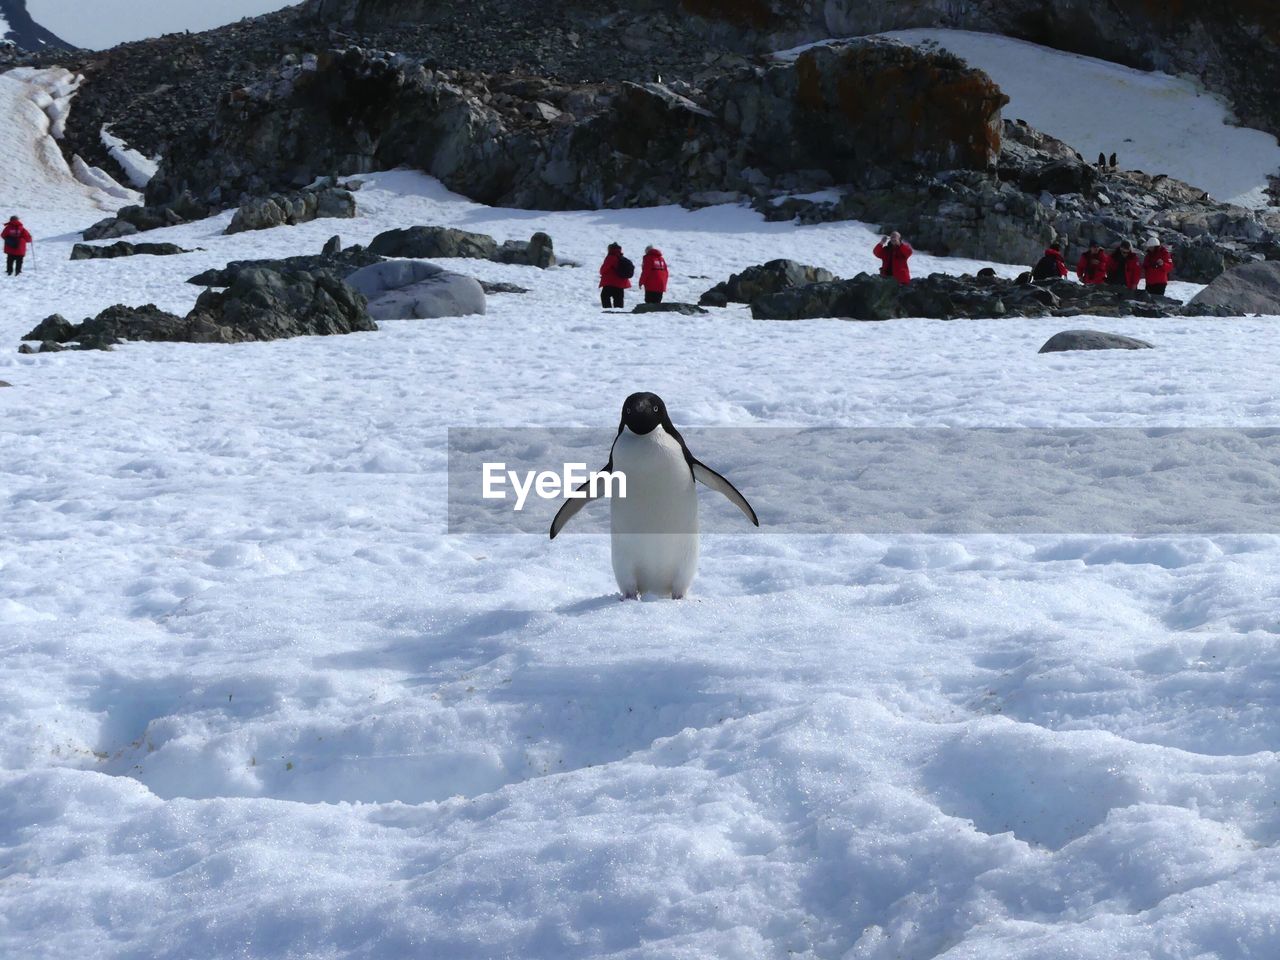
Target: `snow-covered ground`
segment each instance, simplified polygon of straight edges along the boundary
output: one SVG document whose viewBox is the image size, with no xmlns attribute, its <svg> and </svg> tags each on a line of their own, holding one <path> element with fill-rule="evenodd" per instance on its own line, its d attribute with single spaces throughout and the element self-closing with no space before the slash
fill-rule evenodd
<svg viewBox="0 0 1280 960">
<path fill-rule="evenodd" d="M 101 215 L 78 188 L 18 209 L 41 240 L 35 268 L 0 288 L 0 486 L 0 955 L 28 958 L 733 958 L 1265 958 L 1280 953 L 1279 540 L 1272 536 L 1133 538 L 1124 531 L 1045 537 L 784 536 L 770 530 L 706 538 L 694 601 L 617 602 L 606 536 L 446 536 L 447 429 L 451 426 L 613 426 L 628 392 L 661 393 L 679 426 L 1274 426 L 1280 410 L 1270 359 L 1280 348 L 1277 319 L 757 323 L 741 307 L 694 318 L 601 313 L 594 273 L 606 243 L 661 246 L 673 271 L 672 299 L 689 300 L 736 269 L 783 255 L 849 275 L 872 266 L 873 231 L 859 224 L 776 225 L 741 207 L 550 213 L 482 208 L 411 172 L 367 176 L 358 218 L 223 237 L 229 214 L 147 235 L 203 250 L 177 257 L 68 262 L 74 231 Z M 313 252 L 334 232 L 348 244 L 406 224 L 446 224 L 521 240 L 543 229 L 578 267 L 549 270 L 452 260 L 455 270 L 531 288 L 527 295 L 492 295 L 486 317 L 387 323 L 376 333 L 235 346 L 128 344 L 107 353 L 16 355 L 17 337 L 52 311 L 77 320 L 117 301 L 187 310 L 200 291 L 182 279 L 233 258 Z M 1156 351 L 1039 355 L 1036 348 L 1059 328 L 1091 325 L 1153 340 Z M 980 265 L 916 255 L 916 274 Z M 759 508 L 792 491 L 745 490 Z"/>
<path fill-rule="evenodd" d="M 1025 41 L 990 34 L 946 29 L 911 29 L 881 34 L 914 45 L 937 44 L 987 73 L 1011 99 L 1003 116 L 1024 119 L 1032 126 L 1068 142 L 1091 161 L 1100 153 L 1116 153 L 1121 168 L 1166 174 L 1204 189 L 1218 200 L 1248 207 L 1267 206 L 1267 177 L 1280 175 L 1280 143 L 1269 133 L 1229 124 L 1231 113 L 1228 103 L 1190 80 L 1156 71 L 1146 72 L 1094 58 L 1059 51 Z M 777 55 L 786 57 L 814 45 L 808 44 Z"/>
</svg>

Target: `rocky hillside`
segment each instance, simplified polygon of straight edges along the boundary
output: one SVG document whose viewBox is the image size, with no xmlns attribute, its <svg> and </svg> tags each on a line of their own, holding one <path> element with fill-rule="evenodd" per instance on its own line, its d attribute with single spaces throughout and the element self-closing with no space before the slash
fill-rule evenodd
<svg viewBox="0 0 1280 960">
<path fill-rule="evenodd" d="M 34 21 L 26 7 L 26 0 L 0 0 L 0 23 L 7 26 L 0 26 L 0 42 L 7 41 L 20 51 L 29 52 L 39 52 L 51 49 L 60 50 L 71 50 L 72 46 Z"/>
</svg>

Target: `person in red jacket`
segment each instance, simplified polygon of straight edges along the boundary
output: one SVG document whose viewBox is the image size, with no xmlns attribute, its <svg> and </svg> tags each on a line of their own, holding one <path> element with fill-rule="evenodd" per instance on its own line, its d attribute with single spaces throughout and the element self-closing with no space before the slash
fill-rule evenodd
<svg viewBox="0 0 1280 960">
<path fill-rule="evenodd" d="M 1160 241 L 1158 237 L 1152 236 L 1147 241 L 1147 249 L 1143 260 L 1142 269 L 1146 279 L 1146 290 L 1153 294 L 1164 296 L 1169 278 L 1174 268 L 1174 262 L 1170 251 Z"/>
<path fill-rule="evenodd" d="M 879 272 L 881 276 L 894 278 L 902 285 L 908 285 L 911 279 L 907 260 L 911 257 L 913 250 L 909 243 L 903 241 L 899 233 L 894 231 L 879 242 L 872 251 L 882 262 Z"/>
<path fill-rule="evenodd" d="M 3 246 L 6 257 L 6 273 L 11 276 L 20 275 L 28 244 L 33 243 L 33 238 L 16 215 L 10 218 L 0 235 L 3 239 Z"/>
<path fill-rule="evenodd" d="M 1090 242 L 1088 249 L 1082 254 L 1077 263 L 1077 276 L 1080 282 L 1087 285 L 1105 284 L 1112 260 L 1096 240 Z"/>
<path fill-rule="evenodd" d="M 624 290 L 631 287 L 630 277 L 635 268 L 631 264 L 631 273 L 625 268 L 632 263 L 624 257 L 621 245 L 612 242 L 608 247 L 607 254 L 599 270 L 602 306 L 607 309 L 611 307 L 622 308 L 624 304 Z"/>
<path fill-rule="evenodd" d="M 666 262 L 661 251 L 653 246 L 647 246 L 643 260 L 639 285 L 645 292 L 645 303 L 661 303 L 667 289 L 669 272 Z"/>
<path fill-rule="evenodd" d="M 1137 290 L 1142 274 L 1141 263 L 1136 252 L 1132 248 L 1130 241 L 1123 239 L 1110 258 L 1111 262 L 1108 269 L 1107 283 L 1122 285 L 1132 290 Z"/>
<path fill-rule="evenodd" d="M 1059 243 L 1055 243 L 1049 245 L 1041 259 L 1034 266 L 1032 270 L 1032 280 L 1036 282 L 1053 281 L 1067 277 L 1069 272 L 1061 251 Z"/>
</svg>

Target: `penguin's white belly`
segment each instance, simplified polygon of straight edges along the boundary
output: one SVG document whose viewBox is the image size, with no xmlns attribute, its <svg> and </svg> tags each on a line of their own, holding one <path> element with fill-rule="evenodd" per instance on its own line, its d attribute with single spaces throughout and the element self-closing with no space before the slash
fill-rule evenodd
<svg viewBox="0 0 1280 960">
<path fill-rule="evenodd" d="M 654 594 L 681 597 L 687 593 L 696 573 L 699 543 L 696 485 L 679 443 L 660 427 L 641 437 L 624 428 L 613 447 L 613 469 L 626 475 L 626 497 L 611 499 L 612 562 L 617 583 L 624 596 Z"/>
</svg>

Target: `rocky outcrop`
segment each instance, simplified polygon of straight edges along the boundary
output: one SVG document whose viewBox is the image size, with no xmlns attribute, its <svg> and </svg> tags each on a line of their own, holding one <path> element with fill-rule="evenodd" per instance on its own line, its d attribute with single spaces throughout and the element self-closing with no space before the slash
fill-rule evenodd
<svg viewBox="0 0 1280 960">
<path fill-rule="evenodd" d="M 1280 261 L 1271 261 L 1238 266 L 1222 274 L 1191 300 L 1191 304 L 1238 316 L 1250 314 L 1280 316 Z"/>
<path fill-rule="evenodd" d="M 709 314 L 709 310 L 699 305 L 672 301 L 674 302 L 648 303 L 642 303 L 635 306 L 631 312 L 635 314 L 664 313 L 673 313 L 691 316 Z"/>
<path fill-rule="evenodd" d="M 500 245 L 488 235 L 439 226 L 415 226 L 390 230 L 376 236 L 370 244 L 369 252 L 386 257 L 400 257 L 421 259 L 458 258 L 482 259 L 500 263 L 534 266 L 545 269 L 556 265 L 553 241 L 545 232 L 536 232 L 529 241 L 506 241 Z"/>
<path fill-rule="evenodd" d="M 1098 350 L 1121 349 L 1129 350 L 1154 348 L 1152 344 L 1146 341 L 1121 335 L 1091 330 L 1066 330 L 1054 335 L 1039 349 L 1038 354 L 1083 350 Z"/>
<path fill-rule="evenodd" d="M 0 24 L 6 28 L 0 31 L 0 47 L 7 41 L 23 51 L 36 52 L 51 48 L 74 51 L 74 47 L 35 21 L 28 11 L 25 0 L 0 0 Z"/>
<path fill-rule="evenodd" d="M 483 314 L 487 311 L 483 286 L 475 279 L 445 270 L 437 265 L 422 260 L 392 260 L 358 270 L 347 278 L 347 283 L 367 299 L 369 313 L 375 320 L 428 319 Z"/>
<path fill-rule="evenodd" d="M 184 254 L 194 252 L 170 243 L 144 243 L 134 244 L 124 241 L 120 241 L 103 247 L 80 242 L 74 245 L 70 257 L 72 261 L 96 259 L 112 259 L 139 255 L 166 256 Z"/>
<path fill-rule="evenodd" d="M 90 241 L 130 236 L 144 231 L 177 225 L 206 218 L 216 211 L 214 207 L 196 200 L 184 190 L 166 202 L 150 205 L 133 205 L 122 207 L 114 216 L 97 222 L 83 232 L 83 240 Z"/>
<path fill-rule="evenodd" d="M 988 78 L 952 57 L 886 41 L 865 40 L 805 54 L 794 61 L 740 67 L 710 75 L 700 87 L 686 82 L 567 84 L 533 78 L 436 70 L 401 57 L 354 48 L 320 55 L 311 69 L 282 68 L 280 74 L 224 96 L 212 130 L 175 144 L 146 190 L 149 203 L 162 203 L 186 189 L 213 204 L 267 193 L 302 178 L 331 173 L 356 173 L 405 165 L 425 170 L 467 196 L 489 204 L 545 209 L 577 209 L 670 203 L 710 192 L 764 190 L 794 186 L 799 170 L 825 182 L 883 183 L 908 171 L 987 167 L 1000 149 L 999 110 L 1005 99 Z"/>
<path fill-rule="evenodd" d="M 765 295 L 804 285 L 835 280 L 835 275 L 824 269 L 785 259 L 777 259 L 761 265 L 750 267 L 703 293 L 699 300 L 699 305 L 724 307 L 730 302 L 749 303 Z"/>
<path fill-rule="evenodd" d="M 857 320 L 884 320 L 909 317 L 945 319 L 1092 315 L 1105 316 L 1173 316 L 1182 313 L 1178 302 L 1142 292 L 1107 286 L 1084 286 L 1067 281 L 1044 284 L 1021 283 L 994 277 L 955 276 L 934 274 L 903 286 L 891 279 L 861 273 L 852 279 L 810 284 L 763 296 L 751 303 L 752 316 L 757 319 L 786 320 L 833 318 Z"/>
<path fill-rule="evenodd" d="M 1154 233 L 1173 250 L 1179 280 L 1206 283 L 1232 265 L 1280 255 L 1280 216 L 1274 211 L 1254 211 L 1214 202 L 1204 191 L 1168 177 L 1127 170 L 1100 171 L 1083 161 L 1070 146 L 1018 123 L 1005 122 L 1000 161 L 994 172 L 949 171 L 939 175 L 913 177 L 883 188 L 847 192 L 839 201 L 819 202 L 794 200 L 779 204 L 761 202 L 756 205 L 770 220 L 797 218 L 803 222 L 858 219 L 901 231 L 916 247 L 940 254 L 1033 265 L 1050 241 L 1062 243 L 1069 260 L 1093 238 L 1109 248 L 1125 238 L 1140 246 Z"/>
<path fill-rule="evenodd" d="M 350 189 L 333 185 L 327 185 L 288 194 L 276 194 L 247 201 L 239 207 L 225 231 L 228 234 L 286 226 L 290 226 L 323 218 L 354 218 L 356 214 L 356 200 Z"/>
<path fill-rule="evenodd" d="M 367 312 L 364 298 L 345 283 L 325 274 L 255 268 L 241 271 L 226 291 L 207 290 L 184 318 L 148 305 L 142 307 L 114 306 L 79 324 L 71 324 L 57 314 L 47 318 L 22 339 L 42 341 L 42 351 L 73 343 L 80 349 L 104 349 L 123 341 L 169 341 L 203 343 L 234 343 L 300 336 L 341 334 L 378 329 Z"/>
<path fill-rule="evenodd" d="M 285 273 L 302 272 L 327 275 L 342 280 L 360 268 L 382 262 L 383 258 L 358 245 L 334 253 L 296 256 L 287 258 L 232 261 L 222 268 L 207 270 L 185 281 L 194 285 L 210 287 L 229 287 L 241 272 L 251 269 L 267 269 Z"/>
</svg>

